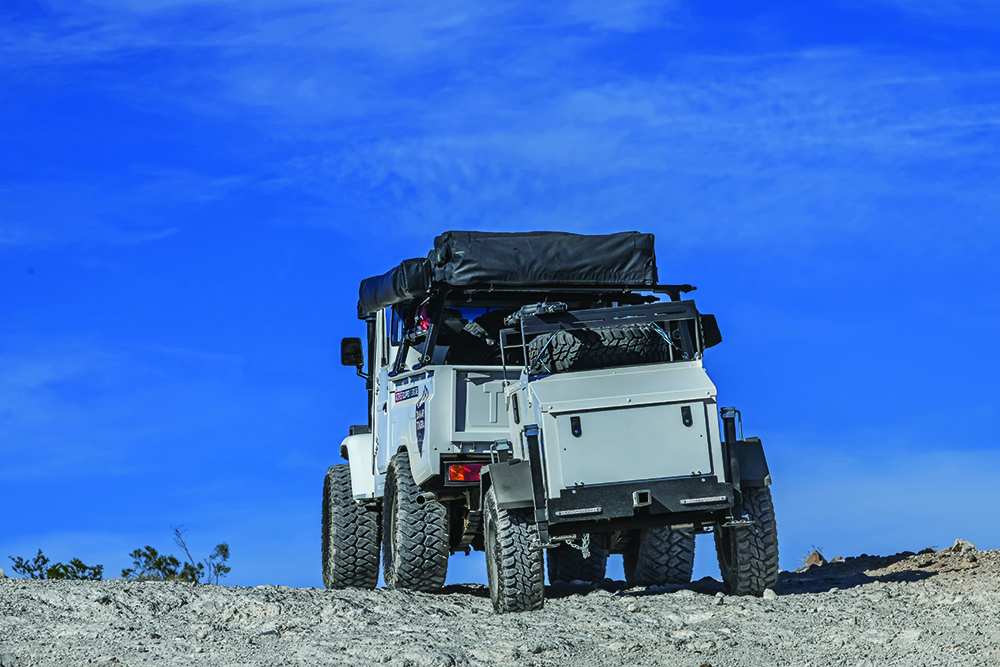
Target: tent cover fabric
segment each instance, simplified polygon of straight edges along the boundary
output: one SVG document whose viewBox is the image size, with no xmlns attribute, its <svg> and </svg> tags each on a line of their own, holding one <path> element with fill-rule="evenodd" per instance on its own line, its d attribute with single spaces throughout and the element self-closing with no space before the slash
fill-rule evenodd
<svg viewBox="0 0 1000 667">
<path fill-rule="evenodd" d="M 633 232 L 598 235 L 583 235 L 559 232 L 495 233 L 485 232 L 449 231 L 437 237 L 427 259 L 406 260 L 385 274 L 364 280 L 359 289 L 359 313 L 367 313 L 424 295 L 437 283 L 455 287 L 527 288 L 537 286 L 645 287 L 655 285 L 657 280 L 653 235 Z"/>
</svg>

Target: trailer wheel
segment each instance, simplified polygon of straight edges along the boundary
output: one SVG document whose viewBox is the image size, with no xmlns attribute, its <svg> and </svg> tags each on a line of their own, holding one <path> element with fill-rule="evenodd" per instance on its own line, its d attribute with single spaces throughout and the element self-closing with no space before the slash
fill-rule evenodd
<svg viewBox="0 0 1000 667">
<path fill-rule="evenodd" d="M 487 493 L 485 501 L 485 552 L 490 596 L 495 612 L 500 613 L 538 610 L 544 606 L 544 573 L 542 552 L 533 545 L 531 509 L 499 509 L 492 486 Z"/>
<path fill-rule="evenodd" d="M 755 525 L 744 528 L 723 528 L 720 524 L 714 527 L 716 548 L 722 578 L 730 595 L 746 595 L 761 596 L 766 589 L 772 588 L 777 584 L 778 570 L 778 541 L 774 510 L 769 487 L 743 489 L 743 508 Z"/>
<path fill-rule="evenodd" d="M 685 584 L 690 582 L 694 563 L 695 535 L 693 529 L 671 529 L 667 527 L 643 528 L 632 539 L 623 553 L 623 560 L 626 582 L 631 586 L 657 586 L 669 584 Z"/>
<path fill-rule="evenodd" d="M 446 505 L 434 501 L 419 505 L 416 500 L 421 491 L 413 480 L 407 452 L 403 451 L 395 456 L 389 466 L 386 476 L 383 501 L 383 577 L 388 588 L 429 592 L 436 591 L 444 585 L 449 555 L 448 510 Z"/>
<path fill-rule="evenodd" d="M 353 499 L 349 464 L 332 465 L 327 471 L 324 482 L 322 516 L 322 569 L 324 586 L 329 589 L 342 589 L 349 588 L 374 589 L 378 582 L 380 522 L 380 511 L 358 503 Z"/>
<path fill-rule="evenodd" d="M 582 581 L 590 583 L 599 583 L 605 578 L 608 554 L 600 542 L 592 536 L 592 540 L 589 546 L 590 554 L 589 558 L 584 558 L 581 551 L 567 544 L 562 544 L 557 547 L 548 549 L 546 555 L 548 575 L 550 584 L 561 583 L 569 583 L 573 581 Z"/>
<path fill-rule="evenodd" d="M 669 361 L 671 346 L 651 324 L 631 324 L 579 330 L 561 330 L 537 336 L 528 343 L 529 364 L 533 372 L 553 373 L 577 370 Z"/>
</svg>

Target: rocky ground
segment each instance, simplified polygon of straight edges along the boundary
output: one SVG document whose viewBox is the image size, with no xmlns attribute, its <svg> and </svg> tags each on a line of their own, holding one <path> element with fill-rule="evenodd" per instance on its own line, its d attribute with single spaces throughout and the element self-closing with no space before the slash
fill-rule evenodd
<svg viewBox="0 0 1000 667">
<path fill-rule="evenodd" d="M 826 561 L 814 554 L 811 565 L 796 572 L 783 572 L 775 594 L 762 599 L 724 596 L 721 583 L 707 577 L 686 587 L 632 589 L 608 580 L 600 587 L 549 588 L 546 607 L 540 612 L 494 616 L 485 587 L 477 585 L 451 586 L 438 596 L 398 591 L 331 591 L 270 586 L 251 588 L 127 581 L 83 582 L 0 579 L 0 666 L 141 664 L 256 665 L 394 665 L 398 667 L 476 665 L 673 665 L 699 667 L 797 665 L 908 665 L 1000 665 L 1000 551 L 980 551 L 961 541 L 942 551 L 906 552 L 888 557 L 864 556 Z"/>
</svg>

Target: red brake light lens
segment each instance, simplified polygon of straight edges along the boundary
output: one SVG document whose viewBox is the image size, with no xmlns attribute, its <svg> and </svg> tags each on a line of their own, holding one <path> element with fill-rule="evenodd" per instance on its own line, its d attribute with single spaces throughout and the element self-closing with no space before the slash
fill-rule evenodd
<svg viewBox="0 0 1000 667">
<path fill-rule="evenodd" d="M 476 481 L 480 481 L 480 470 L 487 464 L 455 464 L 449 466 L 449 481 L 462 481 L 467 482 Z"/>
</svg>

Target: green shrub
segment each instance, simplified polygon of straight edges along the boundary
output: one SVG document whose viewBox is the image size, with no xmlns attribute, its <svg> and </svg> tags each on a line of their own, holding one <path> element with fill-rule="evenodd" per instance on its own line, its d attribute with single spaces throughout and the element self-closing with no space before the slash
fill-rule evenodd
<svg viewBox="0 0 1000 667">
<path fill-rule="evenodd" d="M 220 578 L 226 576 L 232 569 L 226 564 L 230 556 L 227 542 L 219 543 L 207 558 L 198 562 L 192 557 L 183 537 L 184 531 L 179 528 L 174 528 L 174 541 L 184 552 L 186 559 L 183 563 L 173 555 L 160 554 L 156 549 L 150 546 L 135 550 L 129 554 L 133 561 L 133 567 L 122 570 L 122 578 L 128 580 L 151 581 L 181 581 L 193 583 L 210 583 L 218 584 Z"/>
<path fill-rule="evenodd" d="M 151 546 L 137 549 L 129 554 L 133 561 L 133 567 L 123 569 L 121 575 L 123 579 L 141 581 L 180 581 L 194 583 L 217 583 L 232 570 L 227 564 L 230 554 L 228 544 L 224 542 L 217 544 L 207 558 L 197 561 L 192 557 L 183 537 L 185 531 L 174 527 L 174 542 L 184 551 L 186 558 L 183 562 L 173 555 L 161 554 Z M 78 558 L 71 559 L 68 564 L 58 563 L 49 566 L 50 560 L 40 549 L 32 561 L 28 561 L 20 557 L 10 557 L 15 573 L 33 579 L 101 580 L 103 573 L 103 565 L 87 566 Z"/>
<path fill-rule="evenodd" d="M 18 574 L 34 579 L 98 580 L 102 580 L 103 570 L 103 565 L 87 566 L 79 558 L 74 558 L 67 564 L 59 563 L 49 566 L 49 561 L 40 548 L 34 559 L 30 562 L 20 557 L 10 557 L 14 564 L 13 571 Z"/>
</svg>

